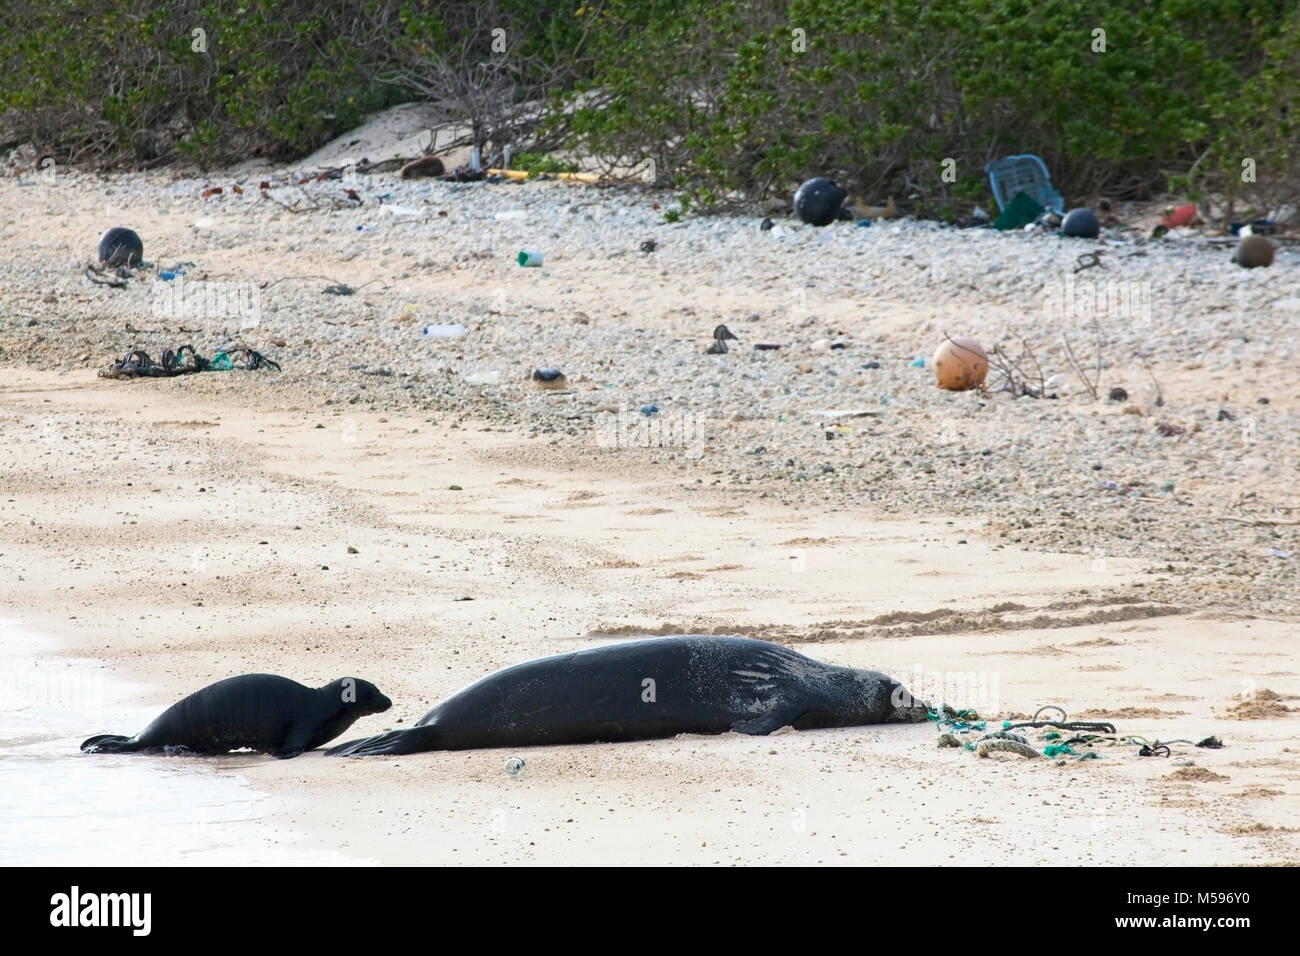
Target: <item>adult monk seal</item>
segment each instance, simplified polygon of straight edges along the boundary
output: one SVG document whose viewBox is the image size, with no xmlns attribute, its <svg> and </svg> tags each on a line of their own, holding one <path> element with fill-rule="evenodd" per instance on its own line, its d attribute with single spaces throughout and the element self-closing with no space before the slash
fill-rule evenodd
<svg viewBox="0 0 1300 956">
<path fill-rule="evenodd" d="M 339 745 L 326 752 L 335 756 L 362 756 L 473 748 L 624 741 L 670 737 L 681 733 L 718 734 L 732 731 L 763 736 L 785 726 L 803 729 L 924 720 L 928 710 L 898 683 L 882 673 L 824 664 L 778 645 L 746 638 L 685 635 L 634 641 L 533 660 L 494 672 L 441 702 L 410 727 Z"/>
<path fill-rule="evenodd" d="M 80 750 L 89 753 L 132 753 L 178 749 L 201 755 L 219 754 L 244 747 L 279 758 L 288 758 L 320 746 L 343 733 L 360 717 L 388 710 L 392 702 L 371 683 L 357 678 L 342 678 L 315 690 L 285 677 L 265 674 L 253 674 L 229 678 L 205 687 L 168 708 L 142 732 L 131 738 L 118 735 L 99 735 L 82 742 Z"/>
</svg>

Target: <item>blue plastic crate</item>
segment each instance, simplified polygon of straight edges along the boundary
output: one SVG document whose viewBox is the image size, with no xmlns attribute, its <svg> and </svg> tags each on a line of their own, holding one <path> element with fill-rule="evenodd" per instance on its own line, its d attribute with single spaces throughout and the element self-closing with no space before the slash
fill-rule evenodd
<svg viewBox="0 0 1300 956">
<path fill-rule="evenodd" d="M 1053 189 L 1048 171 L 1042 160 L 1034 154 L 1020 154 L 990 161 L 985 167 L 995 199 L 1000 210 L 1004 210 L 1008 202 L 1019 192 L 1023 192 L 1044 207 L 1059 214 L 1063 213 L 1063 197 Z"/>
</svg>

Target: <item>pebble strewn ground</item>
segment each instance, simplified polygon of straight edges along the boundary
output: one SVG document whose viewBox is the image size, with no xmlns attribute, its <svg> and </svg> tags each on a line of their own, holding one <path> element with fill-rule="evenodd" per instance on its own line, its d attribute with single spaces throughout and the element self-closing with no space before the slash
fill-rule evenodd
<svg viewBox="0 0 1300 956">
<path fill-rule="evenodd" d="M 294 185 L 298 171 L 188 179 L 166 171 L 101 178 L 60 170 L 53 179 L 12 169 L 0 189 L 11 222 L 0 270 L 0 364 L 65 369 L 75 382 L 135 346 L 154 353 L 189 340 L 204 354 L 244 343 L 283 363 L 284 373 L 243 373 L 251 402 L 284 405 L 300 390 L 344 417 L 348 405 L 427 411 L 470 427 L 518 430 L 528 458 L 661 474 L 665 481 L 722 486 L 804 507 L 985 516 L 991 535 L 1103 564 L 1108 555 L 1150 560 L 1149 599 L 1268 613 L 1294 612 L 1300 563 L 1300 358 L 1294 340 L 1300 316 L 1300 254 L 1285 244 L 1270 269 L 1243 270 L 1229 262 L 1229 247 L 1195 236 L 1143 242 L 1136 232 L 1106 232 L 1100 243 L 903 220 L 813 229 L 783 218 L 765 232 L 756 216 L 663 221 L 669 194 L 553 183 L 459 184 L 363 176 Z M 1001 345 L 1014 357 L 1031 348 L 1051 398 L 1016 397 L 1006 391 L 947 393 L 935 389 L 929 358 L 946 333 Z M 103 229 L 115 224 L 137 229 L 150 262 L 123 290 L 93 285 L 81 273 Z M 1136 305 L 1090 319 L 1055 314 L 1046 303 L 1073 281 L 1075 298 L 1135 295 Z M 156 271 L 180 264 L 184 283 L 208 282 L 205 304 L 181 303 Z M 1100 398 L 1095 401 L 1066 361 L 1063 334 L 1090 372 L 1100 353 Z M 529 371 L 544 364 L 564 370 L 570 389 L 545 392 L 529 384 Z M 718 322 L 739 338 L 725 355 L 703 354 Z M 121 383 L 121 388 L 204 390 L 206 375 L 168 383 Z M 520 268 L 514 257 L 524 248 L 546 254 L 542 268 Z M 1074 273 L 1077 256 L 1100 247 L 1102 266 Z M 321 292 L 340 282 L 356 290 L 349 296 Z M 1115 386 L 1129 397 L 1106 401 Z"/>
</svg>

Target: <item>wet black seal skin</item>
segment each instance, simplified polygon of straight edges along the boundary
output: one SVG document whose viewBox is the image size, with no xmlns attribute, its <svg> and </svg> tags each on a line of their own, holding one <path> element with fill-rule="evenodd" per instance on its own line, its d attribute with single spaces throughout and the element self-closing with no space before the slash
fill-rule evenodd
<svg viewBox="0 0 1300 956">
<path fill-rule="evenodd" d="M 203 755 L 212 755 L 245 748 L 286 759 L 323 745 L 346 731 L 358 718 L 388 710 L 392 702 L 374 685 L 358 678 L 342 678 L 315 690 L 282 676 L 253 674 L 229 678 L 205 687 L 168 708 L 142 732 L 131 738 L 118 735 L 98 735 L 85 740 L 79 749 L 87 753 L 127 753 L 171 750 Z"/>
<path fill-rule="evenodd" d="M 438 750 L 622 741 L 671 737 L 680 733 L 718 734 L 732 731 L 763 736 L 785 726 L 803 729 L 924 720 L 928 709 L 897 682 L 882 673 L 824 664 L 778 645 L 746 638 L 687 635 L 634 641 L 533 660 L 494 672 L 438 704 L 410 727 L 332 747 L 326 754 L 337 756 L 391 755 Z"/>
</svg>

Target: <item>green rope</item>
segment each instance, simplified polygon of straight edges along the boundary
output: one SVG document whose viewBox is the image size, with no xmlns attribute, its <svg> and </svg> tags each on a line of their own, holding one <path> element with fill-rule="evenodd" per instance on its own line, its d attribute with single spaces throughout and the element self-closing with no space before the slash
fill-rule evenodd
<svg viewBox="0 0 1300 956">
<path fill-rule="evenodd" d="M 1104 744 L 1108 746 L 1128 745 L 1140 747 L 1139 756 L 1170 756 L 1170 746 L 1178 743 L 1202 747 L 1222 747 L 1222 742 L 1212 736 L 1198 743 L 1184 738 L 1169 740 L 1149 740 L 1138 735 L 1118 735 L 1114 724 L 1103 721 L 1070 721 L 1064 708 L 1056 705 L 1044 705 L 1034 712 L 1032 720 L 1014 723 L 1002 720 L 1000 730 L 984 733 L 973 743 L 962 740 L 957 736 L 986 731 L 986 721 L 973 709 L 959 710 L 947 704 L 942 704 L 927 713 L 928 718 L 948 730 L 939 736 L 937 746 L 942 747 L 962 747 L 984 758 L 995 752 L 1007 752 L 1029 757 L 1040 756 L 1026 737 L 1010 731 L 1023 728 L 1049 728 L 1042 738 L 1046 743 L 1041 753 L 1045 758 L 1073 757 L 1077 760 L 1098 760 L 1103 756 L 1092 747 Z M 1048 710 L 1060 713 L 1060 719 L 1040 719 Z M 1073 749 L 1075 745 L 1089 748 L 1081 752 Z M 1063 731 L 1073 732 L 1068 739 Z"/>
</svg>

